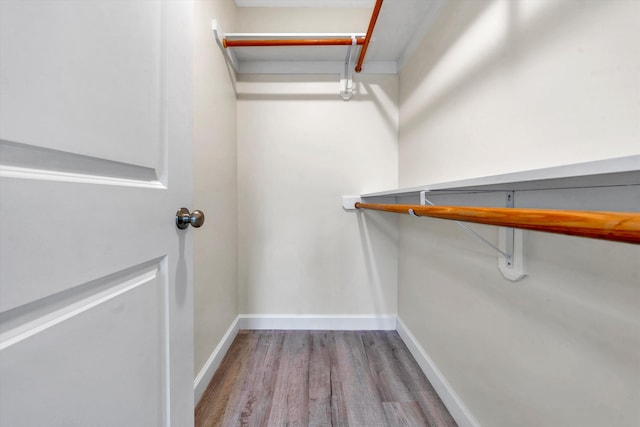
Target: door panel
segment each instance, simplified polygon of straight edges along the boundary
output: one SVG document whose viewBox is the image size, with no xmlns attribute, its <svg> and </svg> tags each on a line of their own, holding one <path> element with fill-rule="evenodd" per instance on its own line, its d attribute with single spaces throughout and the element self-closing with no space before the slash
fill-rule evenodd
<svg viewBox="0 0 640 427">
<path fill-rule="evenodd" d="M 166 382 L 167 367 L 165 313 L 166 281 L 157 265 L 152 270 L 139 273 L 130 280 L 115 283 L 109 288 L 31 320 L 20 332 L 1 343 L 3 389 L 9 391 L 0 395 L 0 425 L 17 426 L 72 425 L 83 426 L 96 425 L 95 414 L 101 414 L 100 425 L 113 425 L 158 426 L 166 419 L 167 400 L 162 391 Z M 25 410 L 25 402 L 29 402 L 29 407 L 38 410 Z M 117 380 L 118 390 L 114 394 L 114 384 Z M 75 413 L 69 418 L 70 407 Z"/>
<path fill-rule="evenodd" d="M 0 426 L 39 425 L 67 426 L 162 425 L 189 426 L 193 421 L 192 294 L 192 229 L 177 230 L 174 213 L 182 206 L 191 207 L 192 51 L 191 34 L 192 4 L 188 1 L 38 1 L 0 0 L 0 270 Z"/>
<path fill-rule="evenodd" d="M 161 103 L 164 66 L 163 19 L 161 2 L 154 1 L 14 1 L 3 1 L 0 19 L 0 51 L 2 55 L 2 67 L 0 107 L 2 114 L 0 133 L 5 140 L 153 168 L 158 166 L 162 131 Z"/>
<path fill-rule="evenodd" d="M 144 190 L 134 187 L 122 187 L 110 185 L 91 185 L 84 183 L 56 182 L 13 178 L 2 184 L 2 200 L 21 200 L 16 222 L 3 220 L 11 217 L 3 215 L 2 236 L 2 254 L 8 254 L 30 242 L 23 256 L 2 256 L 0 279 L 0 309 L 9 310 L 32 301 L 49 296 L 165 255 L 167 234 L 156 231 L 165 228 L 172 232 L 172 208 L 167 207 L 166 216 L 144 215 L 148 205 L 161 206 L 165 191 Z M 54 212 L 42 208 L 44 200 L 53 200 L 56 207 Z M 137 243 L 143 239 L 146 243 L 142 248 Z"/>
</svg>

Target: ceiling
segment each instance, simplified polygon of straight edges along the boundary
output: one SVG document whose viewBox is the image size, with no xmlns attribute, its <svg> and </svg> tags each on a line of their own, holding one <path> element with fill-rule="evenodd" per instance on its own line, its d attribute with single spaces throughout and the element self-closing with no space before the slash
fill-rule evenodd
<svg viewBox="0 0 640 427">
<path fill-rule="evenodd" d="M 251 8 L 272 8 L 259 10 L 257 19 L 246 24 L 243 29 L 252 33 L 273 32 L 274 28 L 278 28 L 277 32 L 288 33 L 299 32 L 299 28 L 313 28 L 316 32 L 321 28 L 328 28 L 320 31 L 334 33 L 336 25 L 332 25 L 331 16 L 342 24 L 343 33 L 358 34 L 366 33 L 369 19 L 375 0 L 235 0 L 239 8 L 238 15 L 251 14 Z M 446 0 L 388 0 L 383 3 L 367 53 L 362 73 L 375 73 L 396 74 L 422 40 Z M 347 50 L 346 46 L 315 47 L 253 47 L 229 48 L 236 59 L 241 73 L 340 73 L 344 67 Z M 237 38 L 251 38 L 251 35 L 235 33 Z M 350 16 L 354 16 L 351 25 L 346 25 Z M 231 32 L 227 37 L 234 38 Z M 269 31 L 261 30 L 268 27 Z"/>
</svg>

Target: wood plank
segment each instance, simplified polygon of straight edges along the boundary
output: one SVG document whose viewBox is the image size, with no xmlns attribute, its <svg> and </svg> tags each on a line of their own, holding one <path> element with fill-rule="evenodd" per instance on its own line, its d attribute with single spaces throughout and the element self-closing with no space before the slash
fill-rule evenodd
<svg viewBox="0 0 640 427">
<path fill-rule="evenodd" d="M 240 392 L 242 382 L 247 370 L 247 363 L 258 341 L 256 335 L 241 332 L 237 335 L 196 407 L 195 414 L 195 426 L 213 426 L 222 425 L 225 412 L 229 405 Z"/>
<path fill-rule="evenodd" d="M 406 384 L 420 406 L 429 425 L 435 427 L 453 427 L 458 425 L 450 414 L 404 343 L 396 331 L 391 331 L 384 336 L 389 346 L 398 360 L 398 366 L 404 371 L 403 378 L 405 378 Z"/>
<path fill-rule="evenodd" d="M 253 353 L 241 388 L 242 392 L 238 400 L 230 403 L 225 415 L 222 425 L 226 426 L 236 425 L 269 426 L 268 422 L 272 405 L 273 395 L 285 333 L 281 331 L 259 331 L 258 336 L 258 342 Z"/>
<path fill-rule="evenodd" d="M 406 371 L 401 368 L 400 361 L 394 353 L 398 350 L 390 345 L 386 339 L 387 331 L 368 331 L 363 333 L 363 337 L 364 347 L 368 357 L 370 374 L 374 380 L 378 389 L 382 402 L 409 402 L 417 400 L 412 394 L 407 384 L 409 379 L 407 378 Z"/>
<path fill-rule="evenodd" d="M 344 390 L 343 383 L 348 380 L 346 376 L 342 371 L 339 363 L 338 358 L 335 332 L 330 332 L 330 345 L 328 346 L 330 359 L 330 373 L 331 395 L 331 418 L 332 426 L 337 427 L 349 427 L 347 408 L 347 402 Z"/>
<path fill-rule="evenodd" d="M 353 426 L 386 426 L 386 418 L 377 388 L 371 376 L 367 374 L 369 364 L 360 332 L 340 331 L 335 333 L 337 362 L 343 377 L 342 384 L 347 411 L 348 425 Z"/>
<path fill-rule="evenodd" d="M 418 399 L 417 400 L 422 409 L 425 416 L 430 427 L 456 427 L 457 424 L 446 408 L 433 388 L 430 390 L 417 392 Z"/>
<path fill-rule="evenodd" d="M 425 427 L 430 427 L 424 417 L 422 410 L 417 402 L 384 402 L 383 406 L 388 422 L 390 426 Z"/>
<path fill-rule="evenodd" d="M 290 331 L 285 335 L 272 402 L 268 426 L 307 426 L 309 422 L 308 406 L 309 402 L 309 369 L 310 347 L 310 335 L 308 331 Z"/>
<path fill-rule="evenodd" d="M 309 362 L 309 425 L 318 426 L 332 426 L 332 396 L 331 373 L 331 349 L 328 347 L 335 347 L 335 342 L 327 331 L 312 331 L 310 334 L 311 342 Z"/>
<path fill-rule="evenodd" d="M 285 425 L 342 426 L 393 426 L 397 425 L 451 427 L 456 425 L 399 336 L 395 331 L 356 332 L 316 331 L 240 331 L 196 408 L 196 426 L 276 426 Z"/>
</svg>

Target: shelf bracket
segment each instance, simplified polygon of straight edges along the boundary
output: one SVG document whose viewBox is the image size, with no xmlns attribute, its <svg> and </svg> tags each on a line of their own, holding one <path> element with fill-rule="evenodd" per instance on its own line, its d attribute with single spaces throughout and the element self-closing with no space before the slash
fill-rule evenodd
<svg viewBox="0 0 640 427">
<path fill-rule="evenodd" d="M 454 221 L 458 226 L 481 241 L 499 254 L 498 261 L 498 267 L 504 277 L 509 280 L 514 282 L 520 280 L 526 276 L 524 265 L 524 249 L 523 240 L 524 234 L 523 230 L 517 230 L 513 228 L 499 227 L 499 241 L 497 246 L 465 224 L 459 221 Z M 420 205 L 425 205 L 436 206 L 426 196 L 428 191 L 420 191 Z M 514 207 L 514 192 L 507 192 L 506 201 L 506 207 Z"/>
<path fill-rule="evenodd" d="M 351 36 L 352 43 L 347 49 L 347 54 L 345 60 L 344 67 L 341 73 L 340 84 L 340 96 L 344 101 L 348 101 L 352 97 L 353 93 L 353 75 L 354 71 L 353 66 L 354 58 L 356 50 L 357 42 L 356 35 Z"/>
<path fill-rule="evenodd" d="M 230 49 L 226 49 L 223 42 L 225 38 L 225 34 L 217 20 L 213 18 L 212 23 L 212 30 L 214 34 L 216 41 L 224 56 L 228 64 L 230 64 L 234 71 L 237 73 L 239 72 L 239 67 L 237 59 L 234 53 Z"/>
<path fill-rule="evenodd" d="M 498 246 L 509 254 L 509 257 L 499 257 L 498 262 L 498 267 L 504 277 L 507 279 L 515 282 L 520 280 L 526 276 L 524 252 L 524 230 L 507 227 L 499 227 Z M 515 207 L 515 192 L 511 191 L 506 193 L 506 207 L 511 208 Z"/>
<path fill-rule="evenodd" d="M 362 199 L 358 196 L 342 196 L 342 206 L 345 211 L 350 211 L 357 212 L 358 210 L 355 205 L 356 203 L 361 202 L 362 202 Z"/>
</svg>

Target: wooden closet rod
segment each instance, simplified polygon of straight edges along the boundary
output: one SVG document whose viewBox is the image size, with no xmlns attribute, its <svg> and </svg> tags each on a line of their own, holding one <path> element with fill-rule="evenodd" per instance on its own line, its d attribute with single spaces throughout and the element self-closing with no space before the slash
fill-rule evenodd
<svg viewBox="0 0 640 427">
<path fill-rule="evenodd" d="M 414 215 L 508 227 L 599 239 L 630 243 L 640 244 L 640 213 L 536 209 L 512 208 L 498 208 L 412 205 L 392 204 L 373 204 L 357 202 L 355 208 L 409 214 L 411 209 Z"/>
<path fill-rule="evenodd" d="M 371 39 L 380 10 L 382 6 L 383 0 L 376 0 L 376 3 L 374 7 L 367 32 L 364 40 L 364 44 L 361 50 L 355 69 L 356 72 L 361 72 L 363 63 L 369 43 Z"/>
<path fill-rule="evenodd" d="M 281 46 L 328 46 L 351 45 L 353 43 L 351 38 L 341 38 L 339 39 L 257 39 L 231 40 L 223 39 L 223 45 L 225 48 L 230 47 L 258 47 Z M 362 45 L 365 43 L 365 39 L 361 38 L 356 38 L 356 45 Z"/>
</svg>

